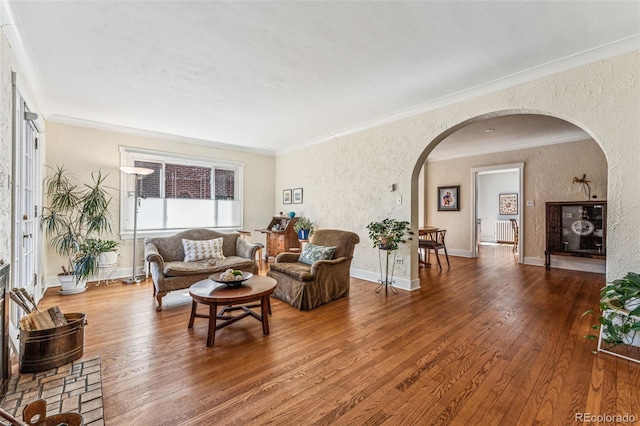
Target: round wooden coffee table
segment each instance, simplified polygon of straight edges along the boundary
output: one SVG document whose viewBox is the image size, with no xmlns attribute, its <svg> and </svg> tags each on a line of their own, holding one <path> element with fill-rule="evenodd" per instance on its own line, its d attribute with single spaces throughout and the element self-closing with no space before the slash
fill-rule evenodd
<svg viewBox="0 0 640 426">
<path fill-rule="evenodd" d="M 189 292 L 193 300 L 190 320 L 187 328 L 193 328 L 195 318 L 209 318 L 209 324 L 207 340 L 207 346 L 211 347 L 214 343 L 216 331 L 248 316 L 252 316 L 262 323 L 264 336 L 269 334 L 268 316 L 271 314 L 270 297 L 276 286 L 276 280 L 270 277 L 255 275 L 238 287 L 228 287 L 224 284 L 207 279 L 197 282 L 190 287 Z M 196 313 L 197 303 L 209 305 L 209 315 L 200 314 Z M 242 310 L 241 314 L 235 316 L 230 313 L 237 310 Z M 260 307 L 260 315 L 251 309 Z M 249 303 L 260 301 L 259 305 Z M 219 313 L 218 306 L 223 306 Z M 220 324 L 216 320 L 221 320 Z"/>
</svg>

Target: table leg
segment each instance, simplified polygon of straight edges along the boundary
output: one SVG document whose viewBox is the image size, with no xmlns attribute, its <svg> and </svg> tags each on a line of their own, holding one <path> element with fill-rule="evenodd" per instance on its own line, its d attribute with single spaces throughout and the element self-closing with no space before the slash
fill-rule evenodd
<svg viewBox="0 0 640 426">
<path fill-rule="evenodd" d="M 210 305 L 209 320 L 209 327 L 207 339 L 207 347 L 210 347 L 214 345 L 215 335 L 216 330 L 217 310 L 217 304 L 213 303 Z"/>
<path fill-rule="evenodd" d="M 196 301 L 192 301 L 192 307 L 190 319 L 189 323 L 188 328 L 193 328 L 195 317 L 196 312 L 197 308 L 197 304 Z"/>
<path fill-rule="evenodd" d="M 261 313 L 263 329 L 263 335 L 268 335 L 269 333 L 269 328 L 268 319 L 269 315 L 270 305 L 269 295 L 268 295 L 261 297 Z"/>
</svg>

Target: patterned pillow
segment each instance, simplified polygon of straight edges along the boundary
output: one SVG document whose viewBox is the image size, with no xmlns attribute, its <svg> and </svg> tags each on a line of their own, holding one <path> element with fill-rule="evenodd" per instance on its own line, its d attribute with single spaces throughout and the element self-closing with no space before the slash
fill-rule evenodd
<svg viewBox="0 0 640 426">
<path fill-rule="evenodd" d="M 316 245 L 309 243 L 308 242 L 305 246 L 303 251 L 300 255 L 298 261 L 304 263 L 311 265 L 318 260 L 329 260 L 332 258 L 336 248 L 335 246 L 331 247 Z"/>
<path fill-rule="evenodd" d="M 223 252 L 223 238 L 221 237 L 210 240 L 192 240 L 182 239 L 183 246 L 185 254 L 184 262 L 191 262 L 206 259 L 225 259 Z"/>
</svg>

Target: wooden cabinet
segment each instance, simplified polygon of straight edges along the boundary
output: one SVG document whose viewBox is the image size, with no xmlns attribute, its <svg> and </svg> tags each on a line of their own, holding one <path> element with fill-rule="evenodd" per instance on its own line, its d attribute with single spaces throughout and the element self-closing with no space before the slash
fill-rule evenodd
<svg viewBox="0 0 640 426">
<path fill-rule="evenodd" d="M 300 247 L 297 234 L 293 228 L 299 217 L 290 218 L 289 216 L 273 216 L 267 228 L 258 231 L 268 234 L 266 240 L 267 244 L 265 257 L 267 258 L 271 256 L 275 257 L 277 254 L 290 251 L 295 248 L 299 249 Z"/>
<path fill-rule="evenodd" d="M 546 235 L 545 268 L 549 271 L 551 255 L 569 256 L 602 259 L 606 258 L 606 201 L 586 201 L 582 202 L 546 202 Z"/>
</svg>

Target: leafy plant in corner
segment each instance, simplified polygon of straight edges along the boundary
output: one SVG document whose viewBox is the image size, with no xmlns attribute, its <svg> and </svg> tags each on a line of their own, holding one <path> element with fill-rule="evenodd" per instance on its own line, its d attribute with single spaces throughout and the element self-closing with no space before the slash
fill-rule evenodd
<svg viewBox="0 0 640 426">
<path fill-rule="evenodd" d="M 600 295 L 600 313 L 597 324 L 590 326 L 594 330 L 602 329 L 604 342 L 608 345 L 606 350 L 620 344 L 631 344 L 640 330 L 640 274 L 630 272 L 622 278 L 614 280 L 603 288 Z M 595 310 L 588 310 L 581 316 L 596 314 Z M 588 334 L 585 339 L 597 339 L 598 335 Z"/>
<path fill-rule="evenodd" d="M 112 199 L 106 191 L 104 183 L 107 176 L 98 171 L 91 173 L 92 183 L 78 184 L 64 166 L 57 166 L 53 174 L 45 180 L 45 192 L 50 205 L 43 208 L 41 219 L 41 225 L 49 239 L 49 244 L 58 254 L 67 258 L 67 265 L 62 267 L 64 274 L 74 274 L 76 284 L 86 279 L 97 272 L 98 265 L 97 240 L 91 240 L 91 236 L 111 232 L 109 206 Z"/>
<path fill-rule="evenodd" d="M 372 247 L 390 251 L 398 250 L 400 244 L 405 243 L 412 238 L 409 236 L 414 234 L 409 227 L 409 223 L 410 222 L 387 218 L 379 222 L 371 222 L 367 227 L 370 239 L 374 242 Z"/>
</svg>

